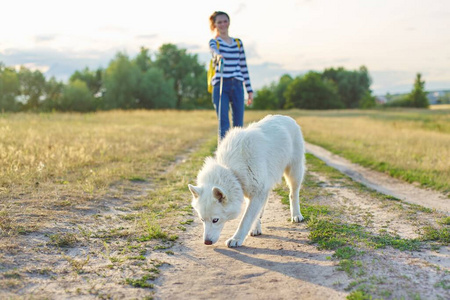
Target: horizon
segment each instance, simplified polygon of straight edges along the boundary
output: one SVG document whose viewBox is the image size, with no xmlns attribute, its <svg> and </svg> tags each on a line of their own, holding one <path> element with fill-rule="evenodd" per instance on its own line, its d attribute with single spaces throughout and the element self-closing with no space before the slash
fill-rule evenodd
<svg viewBox="0 0 450 300">
<path fill-rule="evenodd" d="M 17 17 L 11 13 L 1 18 L 0 27 L 9 29 L 0 32 L 0 61 L 9 66 L 23 65 L 30 69 L 40 70 L 48 78 L 53 77 L 65 82 L 76 70 L 106 68 L 117 52 L 124 52 L 133 58 L 142 46 L 154 53 L 162 44 L 171 43 L 185 49 L 191 54 L 197 54 L 200 62 L 205 65 L 209 60 L 208 42 L 211 37 L 208 24 L 209 15 L 215 10 L 227 11 L 231 19 L 230 36 L 241 38 L 245 47 L 252 85 L 255 90 L 276 81 L 285 73 L 294 77 L 310 71 L 321 72 L 325 69 L 343 67 L 348 70 L 355 70 L 363 65 L 367 67 L 372 80 L 371 90 L 376 95 L 407 93 L 412 90 L 416 74 L 421 73 L 427 91 L 450 90 L 450 38 L 447 31 L 450 26 L 450 2 L 442 0 L 430 2 L 422 0 L 411 3 L 405 0 L 371 0 L 362 2 L 355 0 L 346 0 L 336 3 L 331 0 L 292 0 L 261 5 L 259 1 L 231 1 L 217 5 L 209 1 L 197 0 L 188 3 L 175 1 L 158 3 L 158 9 L 153 9 L 153 4 L 130 0 L 125 6 L 104 1 L 80 1 L 75 4 L 65 4 L 52 0 L 45 0 L 38 2 L 20 0 L 9 4 L 10 11 L 20 11 L 23 23 L 17 22 Z"/>
</svg>

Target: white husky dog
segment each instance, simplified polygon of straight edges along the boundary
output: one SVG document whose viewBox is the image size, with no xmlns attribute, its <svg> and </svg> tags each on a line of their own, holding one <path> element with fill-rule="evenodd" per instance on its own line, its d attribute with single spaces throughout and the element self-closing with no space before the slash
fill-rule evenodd
<svg viewBox="0 0 450 300">
<path fill-rule="evenodd" d="M 248 234 L 253 236 L 261 234 L 261 219 L 268 195 L 275 184 L 280 183 L 283 173 L 290 190 L 290 209 L 292 222 L 301 222 L 303 217 L 300 211 L 299 194 L 305 171 L 305 150 L 303 136 L 300 128 L 291 117 L 276 115 L 269 115 L 257 123 L 253 123 L 246 128 L 234 128 L 229 131 L 218 147 L 215 158 L 210 157 L 206 158 L 204 165 L 197 177 L 197 186 L 188 185 L 193 197 L 192 205 L 196 210 L 204 225 L 204 244 L 211 245 L 218 241 L 225 222 L 239 216 L 244 198 L 248 201 L 246 210 L 236 232 L 226 243 L 228 247 L 240 247 Z"/>
</svg>

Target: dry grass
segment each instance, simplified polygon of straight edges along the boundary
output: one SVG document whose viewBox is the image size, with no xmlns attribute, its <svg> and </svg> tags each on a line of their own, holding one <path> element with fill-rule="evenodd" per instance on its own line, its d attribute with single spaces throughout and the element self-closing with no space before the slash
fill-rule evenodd
<svg viewBox="0 0 450 300">
<path fill-rule="evenodd" d="M 364 111 L 312 112 L 308 113 L 291 111 L 291 113 L 302 127 L 307 141 L 320 145 L 353 161 L 387 173 L 410 182 L 417 182 L 423 185 L 448 193 L 450 189 L 450 130 L 450 111 L 404 110 L 397 110 L 395 111 Z"/>
<path fill-rule="evenodd" d="M 210 112 L 144 111 L 113 111 L 93 114 L 17 114 L 0 116 L 0 196 L 0 235 L 33 231 L 42 226 L 48 221 L 67 215 L 67 211 L 76 208 L 89 208 L 89 200 L 99 197 L 109 190 L 110 186 L 125 180 L 150 180 L 159 173 L 181 153 L 193 147 L 199 140 L 214 135 L 216 126 L 215 115 Z"/>
<path fill-rule="evenodd" d="M 213 137 L 216 132 L 216 119 L 213 111 L 113 111 L 90 114 L 22 114 L 0 115 L 0 210 L 0 236 L 31 232 L 43 227 L 47 222 L 63 217 L 70 219 L 69 211 L 89 210 L 92 206 L 90 202 L 110 191 L 110 187 L 124 182 L 151 181 L 182 153 L 198 144 L 199 140 Z M 450 115 L 448 111 L 410 110 L 378 111 L 293 111 L 278 112 L 293 116 L 302 127 L 307 141 L 323 146 L 352 160 L 390 173 L 395 176 L 443 190 L 448 192 L 450 179 Z M 250 122 L 263 117 L 269 112 L 247 111 L 245 121 Z"/>
<path fill-rule="evenodd" d="M 438 105 L 430 105 L 430 109 L 433 110 L 450 110 L 450 104 L 442 104 Z"/>
</svg>

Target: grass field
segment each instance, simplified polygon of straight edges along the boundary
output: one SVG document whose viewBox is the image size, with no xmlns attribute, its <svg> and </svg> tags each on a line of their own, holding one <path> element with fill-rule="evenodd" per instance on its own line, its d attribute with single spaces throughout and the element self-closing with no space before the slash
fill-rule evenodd
<svg viewBox="0 0 450 300">
<path fill-rule="evenodd" d="M 172 163 L 181 152 L 194 147 L 197 140 L 205 136 L 215 136 L 215 116 L 204 112 L 145 111 L 121 112 L 115 111 L 95 114 L 22 114 L 0 115 L 0 228 L 3 232 L 34 231 L 57 216 L 59 212 L 54 210 L 55 206 L 69 209 L 101 196 L 113 185 L 130 181 L 152 181 L 158 173 Z M 21 208 L 24 200 L 27 208 L 24 212 Z"/>
<path fill-rule="evenodd" d="M 147 179 L 173 161 L 181 149 L 192 148 L 198 138 L 207 135 L 214 137 L 216 130 L 216 119 L 212 111 L 179 112 L 175 111 L 134 111 L 128 112 L 115 111 L 92 114 L 6 114 L 0 116 L 0 194 L 3 199 L 25 194 L 31 194 L 38 198 L 46 198 L 89 197 L 101 193 L 116 181 Z M 357 163 L 388 173 L 393 176 L 448 193 L 450 188 L 450 110 L 409 110 L 367 111 L 354 110 L 336 111 L 292 111 L 274 112 L 292 115 L 302 127 L 306 141 L 320 145 Z M 246 122 L 261 119 L 268 112 L 247 111 Z"/>
<path fill-rule="evenodd" d="M 195 147 L 198 139 L 207 136 L 214 138 L 216 131 L 216 120 L 212 111 L 114 111 L 92 114 L 0 114 L 0 217 L 0 229 L 31 231 L 47 219 L 52 219 L 46 207 L 71 205 L 101 196 L 111 185 L 124 181 L 154 180 L 154 176 L 166 168 L 182 151 Z M 357 163 L 388 173 L 393 176 L 441 191 L 448 194 L 450 189 L 450 110 L 407 110 L 375 111 L 348 110 L 342 111 L 293 111 L 272 112 L 290 114 L 302 126 L 306 141 L 320 145 Z M 15 200 L 26 196 L 28 203 L 28 209 L 33 211 L 34 218 L 28 218 L 20 209 L 21 205 L 14 205 Z M 268 112 L 247 111 L 246 122 L 261 119 Z M 21 224 L 19 228 L 11 224 Z"/>
</svg>

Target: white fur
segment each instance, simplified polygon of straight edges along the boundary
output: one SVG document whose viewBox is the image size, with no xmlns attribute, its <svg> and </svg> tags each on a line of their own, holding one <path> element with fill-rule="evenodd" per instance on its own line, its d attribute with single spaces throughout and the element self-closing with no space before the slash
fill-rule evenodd
<svg viewBox="0 0 450 300">
<path fill-rule="evenodd" d="M 269 115 L 260 121 L 249 125 L 246 129 L 240 128 L 234 128 L 229 131 L 218 147 L 215 158 L 208 157 L 198 175 L 197 180 L 197 186 L 189 185 L 189 189 L 193 195 L 192 205 L 204 223 L 204 238 L 205 244 L 212 244 L 218 241 L 225 222 L 238 217 L 245 197 L 247 201 L 247 207 L 244 215 L 235 234 L 225 242 L 230 247 L 241 246 L 247 235 L 261 235 L 261 218 L 269 193 L 274 186 L 281 181 L 283 174 L 290 189 L 290 206 L 292 222 L 300 222 L 304 219 L 300 212 L 299 193 L 305 170 L 305 150 L 303 137 L 300 128 L 291 117 L 276 115 Z"/>
</svg>

